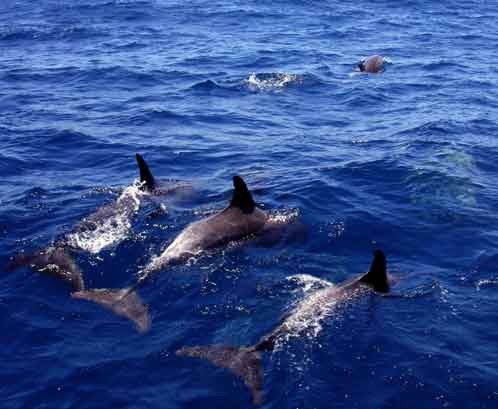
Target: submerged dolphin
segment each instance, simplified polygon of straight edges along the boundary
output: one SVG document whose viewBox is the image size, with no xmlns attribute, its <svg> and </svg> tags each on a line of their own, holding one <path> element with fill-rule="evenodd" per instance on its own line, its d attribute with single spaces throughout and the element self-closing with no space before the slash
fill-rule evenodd
<svg viewBox="0 0 498 409">
<path fill-rule="evenodd" d="M 378 73 L 384 70 L 384 63 L 385 61 L 383 57 L 379 55 L 373 55 L 363 60 L 358 64 L 358 68 L 359 68 L 361 72 L 370 73 Z"/>
<path fill-rule="evenodd" d="M 243 347 L 235 347 L 220 345 L 184 347 L 176 351 L 176 355 L 180 356 L 201 358 L 206 359 L 215 365 L 229 370 L 237 376 L 243 379 L 245 384 L 250 390 L 254 404 L 259 406 L 262 402 L 263 382 L 262 352 L 273 350 L 279 341 L 284 340 L 286 336 L 297 335 L 303 331 L 303 322 L 316 321 L 317 317 L 321 318 L 328 312 L 341 302 L 364 293 L 363 289 L 373 288 L 375 292 L 384 293 L 389 292 L 389 285 L 386 270 L 386 261 L 383 251 L 377 250 L 368 273 L 357 279 L 351 280 L 339 286 L 331 286 L 317 291 L 304 298 L 272 331 L 264 336 L 254 345 Z"/>
<path fill-rule="evenodd" d="M 144 304 L 140 309 L 136 303 L 139 299 L 135 291 L 152 273 L 172 264 L 184 261 L 190 257 L 199 254 L 203 251 L 223 245 L 231 241 L 239 240 L 269 228 L 269 217 L 267 213 L 257 207 L 243 179 L 236 175 L 233 179 L 234 190 L 232 199 L 229 206 L 222 211 L 216 214 L 188 225 L 159 256 L 153 258 L 143 269 L 137 282 L 130 288 L 117 290 L 107 289 L 95 289 L 73 293 L 72 296 L 76 298 L 90 300 L 100 304 L 118 314 L 126 317 L 135 322 L 140 329 L 140 321 L 148 311 Z M 129 295 L 133 295 L 132 300 L 134 304 L 133 308 L 127 308 L 130 302 Z"/>
<path fill-rule="evenodd" d="M 140 197 L 145 194 L 161 195 L 167 191 L 162 188 L 158 188 L 158 184 L 152 175 L 146 163 L 141 155 L 135 154 L 140 173 L 140 185 L 134 185 L 127 187 L 115 201 L 99 208 L 97 211 L 81 220 L 70 233 L 46 248 L 31 254 L 18 254 L 7 268 L 11 270 L 21 266 L 29 266 L 36 271 L 54 276 L 68 283 L 75 292 L 81 291 L 85 289 L 83 274 L 73 258 L 72 253 L 76 251 L 86 251 L 92 253 L 97 253 L 103 249 L 124 239 L 130 227 L 130 222 L 140 205 Z"/>
</svg>

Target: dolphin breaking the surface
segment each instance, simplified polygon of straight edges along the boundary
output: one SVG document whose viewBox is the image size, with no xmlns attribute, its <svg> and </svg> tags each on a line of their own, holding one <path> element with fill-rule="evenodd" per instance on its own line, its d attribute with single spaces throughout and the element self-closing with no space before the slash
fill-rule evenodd
<svg viewBox="0 0 498 409">
<path fill-rule="evenodd" d="M 176 356 L 203 358 L 217 366 L 225 368 L 242 379 L 251 392 L 253 402 L 256 406 L 261 404 L 263 399 L 263 382 L 262 351 L 273 351 L 278 343 L 290 335 L 298 335 L 304 331 L 303 323 L 310 322 L 315 322 L 323 317 L 342 302 L 365 293 L 369 287 L 380 293 L 385 293 L 389 291 L 389 285 L 386 270 L 386 260 L 383 251 L 377 250 L 374 254 L 374 258 L 368 272 L 359 278 L 348 281 L 338 286 L 333 285 L 316 291 L 303 299 L 274 329 L 264 336 L 254 345 L 242 347 L 236 347 L 219 345 L 184 347 L 176 351 Z"/>
<path fill-rule="evenodd" d="M 81 270 L 73 258 L 73 252 L 84 251 L 96 254 L 105 248 L 118 243 L 126 238 L 131 227 L 131 221 L 140 207 L 141 199 L 144 195 L 162 195 L 170 192 L 173 188 L 165 189 L 153 176 L 147 164 L 141 155 L 137 153 L 136 158 L 140 174 L 140 181 L 125 188 L 116 200 L 109 204 L 103 206 L 76 224 L 72 231 L 46 248 L 27 254 L 23 253 L 16 255 L 7 268 L 11 270 L 21 266 L 28 266 L 35 271 L 53 276 L 64 281 L 70 285 L 72 290 L 77 293 L 85 290 L 84 278 Z M 141 304 L 130 297 L 127 308 Z M 147 326 L 146 322 L 142 320 L 141 327 Z"/>
<path fill-rule="evenodd" d="M 246 184 L 240 176 L 235 176 L 233 180 L 234 190 L 230 205 L 222 211 L 211 216 L 189 224 L 160 255 L 153 258 L 144 268 L 141 272 L 138 280 L 133 286 L 123 289 L 99 289 L 83 290 L 73 293 L 72 297 L 93 301 L 111 310 L 116 314 L 127 317 L 135 323 L 140 331 L 148 329 L 141 325 L 143 321 L 150 322 L 150 318 L 144 318 L 147 314 L 147 308 L 140 300 L 135 290 L 153 273 L 162 269 L 169 265 L 184 261 L 191 257 L 199 254 L 206 250 L 221 246 L 231 241 L 236 241 L 272 228 L 273 224 L 267 213 L 257 207 Z M 127 305 L 133 303 L 132 309 Z"/>
<path fill-rule="evenodd" d="M 233 196 L 229 206 L 221 212 L 204 219 L 194 222 L 187 226 L 159 256 L 153 258 L 145 267 L 142 272 L 143 278 L 167 265 L 196 255 L 207 249 L 214 248 L 232 241 L 241 239 L 262 230 L 268 220 L 268 214 L 257 207 L 243 179 L 236 175 L 233 179 L 234 189 Z"/>
<path fill-rule="evenodd" d="M 378 55 L 373 55 L 363 60 L 359 63 L 358 62 L 358 67 L 361 72 L 368 73 L 378 73 L 383 71 L 384 70 L 384 66 L 385 60 L 382 56 Z"/>
</svg>

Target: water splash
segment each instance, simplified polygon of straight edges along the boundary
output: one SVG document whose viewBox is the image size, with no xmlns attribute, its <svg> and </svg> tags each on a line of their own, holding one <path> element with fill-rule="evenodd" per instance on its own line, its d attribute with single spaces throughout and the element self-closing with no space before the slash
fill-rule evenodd
<svg viewBox="0 0 498 409">
<path fill-rule="evenodd" d="M 100 208 L 94 213 L 82 220 L 76 228 L 75 232 L 69 234 L 66 238 L 66 243 L 72 247 L 96 254 L 108 246 L 119 243 L 127 237 L 131 226 L 131 219 L 138 210 L 140 206 L 140 198 L 147 193 L 140 189 L 140 183 L 136 181 L 133 185 L 126 187 L 116 201 Z"/>
<path fill-rule="evenodd" d="M 289 209 L 285 210 L 281 210 L 273 213 L 270 213 L 268 218 L 268 222 L 274 224 L 287 224 L 293 221 L 298 218 L 299 214 L 299 209 Z"/>
<path fill-rule="evenodd" d="M 296 283 L 300 287 L 296 290 L 302 291 L 305 295 L 313 291 L 334 285 L 334 284 L 326 280 L 307 274 L 298 274 L 287 277 L 286 280 Z"/>
<path fill-rule="evenodd" d="M 353 299 L 364 293 L 365 288 L 359 287 L 353 290 L 346 290 L 327 281 L 310 275 L 303 274 L 288 277 L 288 280 L 292 280 L 302 284 L 305 292 L 305 297 L 300 301 L 296 303 L 280 326 L 277 337 L 275 350 L 281 350 L 283 346 L 293 338 L 300 337 L 305 337 L 311 340 L 315 339 L 322 330 L 322 321 L 333 314 L 335 318 L 341 317 L 341 311 L 343 307 Z M 316 289 L 317 286 L 322 288 Z"/>
<path fill-rule="evenodd" d="M 344 306 L 364 292 L 366 289 L 360 288 L 350 291 L 342 291 L 341 288 L 330 285 L 320 290 L 313 291 L 295 306 L 284 322 L 285 329 L 278 338 L 276 344 L 276 350 L 280 349 L 293 338 L 305 337 L 313 341 L 319 335 L 322 330 L 322 321 L 333 315 L 335 319 L 342 317 L 341 312 Z"/>
<path fill-rule="evenodd" d="M 263 91 L 265 90 L 280 89 L 286 87 L 290 85 L 299 84 L 303 84 L 304 78 L 302 75 L 285 73 L 252 73 L 249 77 L 245 82 L 250 89 L 255 90 L 259 90 Z"/>
<path fill-rule="evenodd" d="M 481 287 L 494 286 L 498 285 L 498 278 L 494 278 L 492 279 L 481 279 L 477 281 L 476 286 L 477 291 L 481 291 Z"/>
</svg>

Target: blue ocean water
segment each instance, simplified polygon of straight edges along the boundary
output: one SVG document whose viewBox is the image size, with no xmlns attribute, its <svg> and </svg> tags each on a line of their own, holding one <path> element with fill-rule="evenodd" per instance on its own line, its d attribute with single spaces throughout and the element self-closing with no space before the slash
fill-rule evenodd
<svg viewBox="0 0 498 409">
<path fill-rule="evenodd" d="M 291 308 L 324 280 L 337 284 L 367 269 L 374 249 L 383 248 L 396 281 L 389 298 L 370 294 L 346 304 L 320 321 L 302 323 L 309 329 L 264 357 L 264 403 L 265 408 L 498 408 L 498 229 L 496 213 L 498 206 L 498 61 L 497 3 L 477 1 L 236 1 L 2 0 L 0 7 L 0 186 L 0 389 L 3 408 L 218 408 L 253 407 L 243 381 L 205 361 L 175 357 L 175 350 L 185 345 L 251 345 L 273 328 Z M 137 179 L 135 152 L 142 152 L 156 176 L 192 185 L 164 197 L 142 197 L 136 215 L 110 231 L 109 247 L 93 242 L 76 256 L 88 287 L 125 287 L 135 282 L 137 272 L 188 224 L 225 207 L 231 196 L 233 174 L 243 175 L 261 207 L 279 216 L 297 215 L 303 228 L 274 243 L 247 243 L 213 251 L 184 265 L 168 267 L 138 291 L 153 315 L 151 331 L 140 335 L 129 321 L 91 303 L 72 299 L 67 284 L 23 268 L 11 272 L 5 267 L 15 254 L 41 249 L 70 234 L 80 220 L 121 196 Z M 390 61 L 382 75 L 359 75 L 353 71 L 359 60 L 377 52 Z"/>
</svg>

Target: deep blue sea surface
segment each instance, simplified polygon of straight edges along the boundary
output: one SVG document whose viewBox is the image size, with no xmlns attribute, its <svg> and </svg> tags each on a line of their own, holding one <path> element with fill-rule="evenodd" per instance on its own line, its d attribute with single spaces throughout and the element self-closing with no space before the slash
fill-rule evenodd
<svg viewBox="0 0 498 409">
<path fill-rule="evenodd" d="M 333 1 L 1 0 L 0 11 L 0 407 L 6 408 L 252 408 L 250 395 L 242 380 L 202 360 L 177 357 L 175 351 L 185 345 L 251 345 L 274 327 L 290 309 L 326 282 L 339 283 L 367 270 L 374 249 L 383 248 L 396 281 L 388 298 L 369 293 L 302 324 L 304 330 L 264 356 L 264 408 L 498 408 L 498 5 L 495 1 Z M 137 212 L 97 227 L 98 236 L 86 237 L 75 256 L 88 288 L 127 287 L 136 281 L 136 273 L 189 223 L 226 207 L 232 193 L 232 175 L 243 175 L 259 205 L 279 219 L 297 218 L 300 226 L 274 241 L 247 241 L 208 252 L 185 263 L 165 268 L 139 289 L 140 296 L 149 307 L 153 324 L 147 333 L 138 333 L 131 322 L 91 302 L 71 298 L 68 284 L 25 267 L 12 271 L 6 267 L 17 253 L 29 254 L 59 240 L 74 238 L 77 222 L 131 191 L 138 176 L 134 153 L 142 153 L 157 177 L 185 186 L 161 197 L 138 194 Z M 361 59 L 376 52 L 389 60 L 384 73 L 361 75 L 354 68 Z"/>
</svg>

